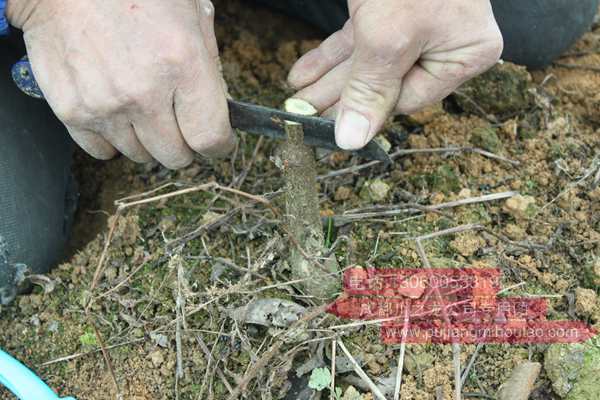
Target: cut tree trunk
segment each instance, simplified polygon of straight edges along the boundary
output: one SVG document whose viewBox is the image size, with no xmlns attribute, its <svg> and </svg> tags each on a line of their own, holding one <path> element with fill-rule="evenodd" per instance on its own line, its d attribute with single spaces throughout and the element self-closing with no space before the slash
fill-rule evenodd
<svg viewBox="0 0 600 400">
<path fill-rule="evenodd" d="M 321 222 L 318 193 L 315 153 L 314 149 L 304 144 L 304 132 L 301 124 L 285 120 L 285 128 L 287 135 L 287 141 L 283 144 L 281 153 L 282 165 L 286 183 L 286 224 L 291 238 L 289 261 L 294 278 L 304 280 L 299 286 L 305 294 L 313 296 L 321 301 L 331 298 L 338 292 L 340 283 L 338 265 L 335 256 L 323 257 L 325 240 Z M 306 102 L 298 99 L 288 99 L 285 104 L 285 111 L 303 115 L 316 115 L 317 111 L 313 106 Z"/>
</svg>

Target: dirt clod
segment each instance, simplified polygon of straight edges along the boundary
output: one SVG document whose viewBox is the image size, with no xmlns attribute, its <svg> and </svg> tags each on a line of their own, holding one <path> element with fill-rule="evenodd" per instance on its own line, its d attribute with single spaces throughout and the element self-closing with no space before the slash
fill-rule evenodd
<svg viewBox="0 0 600 400">
<path fill-rule="evenodd" d="M 460 94 L 456 96 L 457 103 L 466 111 L 478 115 L 483 111 L 488 114 L 504 117 L 513 115 L 527 109 L 532 105 L 533 97 L 529 91 L 532 79 L 526 68 L 507 62 L 497 65 L 484 74 L 468 82 L 459 89 Z"/>
<path fill-rule="evenodd" d="M 511 198 L 507 199 L 504 205 L 503 210 L 514 217 L 517 220 L 525 220 L 531 218 L 535 210 L 535 206 L 536 202 L 535 198 L 531 196 L 526 196 L 518 195 Z"/>
<path fill-rule="evenodd" d="M 360 193 L 360 196 L 367 201 L 378 202 L 384 201 L 387 197 L 390 190 L 390 186 L 382 180 L 379 179 L 375 180 L 366 182 L 363 188 Z"/>
</svg>

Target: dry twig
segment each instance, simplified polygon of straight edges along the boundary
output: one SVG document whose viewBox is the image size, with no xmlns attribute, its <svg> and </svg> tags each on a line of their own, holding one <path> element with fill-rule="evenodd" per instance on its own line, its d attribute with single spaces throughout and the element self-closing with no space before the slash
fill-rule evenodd
<svg viewBox="0 0 600 400">
<path fill-rule="evenodd" d="M 352 365 L 357 375 L 368 385 L 374 396 L 380 400 L 387 400 L 382 392 L 379 388 L 368 376 L 360 366 L 344 344 L 340 337 L 338 340 L 338 345 L 343 352 L 346 356 Z"/>
</svg>

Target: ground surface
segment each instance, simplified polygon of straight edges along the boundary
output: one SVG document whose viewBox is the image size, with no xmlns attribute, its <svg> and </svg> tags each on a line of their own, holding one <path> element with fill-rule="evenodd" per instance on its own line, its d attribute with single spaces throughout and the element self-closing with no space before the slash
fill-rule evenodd
<svg viewBox="0 0 600 400">
<path fill-rule="evenodd" d="M 157 195 L 213 181 L 252 194 L 269 196 L 283 187 L 281 173 L 270 159 L 276 144 L 243 135 L 233 161 L 199 161 L 184 171 L 174 172 L 155 166 L 138 166 L 121 159 L 102 164 L 79 155 L 83 198 L 70 259 L 49 275 L 54 287 L 35 287 L 33 295 L 19 298 L 15 304 L 1 309 L 0 345 L 39 373 L 58 393 L 88 400 L 114 399 L 119 392 L 127 399 L 226 399 L 274 342 L 273 335 L 282 327 L 253 325 L 233 317 L 232 310 L 259 298 L 279 298 L 309 307 L 310 301 L 291 288 L 289 271 L 284 261 L 288 248 L 279 218 L 268 208 L 242 196 L 216 190 L 194 192 L 132 208 L 107 221 L 107 215 L 115 214 L 114 200 L 171 183 L 175 185 L 149 195 Z M 444 209 L 444 215 L 431 212 L 367 218 L 327 230 L 331 241 L 344 236 L 350 241 L 339 241 L 335 250 L 341 265 L 409 268 L 422 266 L 412 241 L 408 238 L 470 223 L 482 224 L 500 237 L 472 231 L 428 241 L 425 249 L 433 266 L 501 267 L 504 287 L 516 285 L 511 295 L 549 296 L 549 319 L 578 319 L 599 324 L 600 237 L 600 73 L 584 67 L 600 68 L 600 27 L 595 26 L 558 65 L 532 74 L 510 65 L 500 66 L 441 105 L 419 114 L 390 121 L 386 136 L 395 148 L 420 149 L 475 146 L 520 163 L 518 167 L 504 160 L 471 153 L 428 153 L 397 158 L 394 167 L 378 166 L 320 181 L 322 216 L 340 215 L 356 209 L 412 203 L 431 205 L 503 191 L 518 191 L 523 197 Z M 297 57 L 318 43 L 318 33 L 285 17 L 243 7 L 236 1 L 218 2 L 217 31 L 222 48 L 223 69 L 233 97 L 277 107 L 291 92 L 285 85 L 286 72 Z M 347 322 L 324 314 L 311 321 L 307 335 L 284 345 L 243 391 L 251 399 L 283 398 L 289 391 L 292 380 L 296 390 L 306 389 L 311 369 L 329 364 L 331 327 Z M 486 345 L 480 352 L 463 389 L 466 397 L 492 398 L 517 364 L 528 359 L 547 363 L 536 383 L 533 399 L 557 398 L 547 346 Z M 411 345 L 407 351 L 402 391 L 402 399 L 452 398 L 452 352 L 449 346 Z M 342 339 L 371 377 L 389 377 L 398 356 L 397 348 L 380 345 L 376 326 L 344 330 Z M 323 159 L 318 170 L 324 175 L 365 161 L 336 153 Z M 351 372 L 338 373 L 336 384 L 345 391 L 350 385 L 367 394 L 363 383 Z M 110 226 L 115 227 L 97 285 L 92 286 Z M 598 364 L 598 341 L 591 340 L 591 362 Z M 462 365 L 471 357 L 475 346 L 462 347 Z M 110 368 L 99 350 L 102 343 L 107 350 Z M 282 207 L 281 196 L 272 196 L 273 206 Z M 572 385 L 580 378 L 574 373 Z"/>
</svg>

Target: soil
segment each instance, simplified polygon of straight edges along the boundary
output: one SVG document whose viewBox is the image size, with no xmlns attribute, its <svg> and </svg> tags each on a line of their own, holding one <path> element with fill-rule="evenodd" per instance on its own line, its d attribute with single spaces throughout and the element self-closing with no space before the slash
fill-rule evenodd
<svg viewBox="0 0 600 400">
<path fill-rule="evenodd" d="M 281 172 L 270 159 L 277 143 L 240 132 L 240 145 L 231 160 L 197 160 L 190 168 L 175 172 L 156 165 L 139 166 L 122 159 L 102 163 L 78 154 L 78 175 L 82 184 L 82 199 L 69 259 L 48 275 L 55 287 L 51 291 L 35 285 L 33 293 L 0 310 L 1 347 L 29 366 L 62 396 L 73 396 L 81 400 L 128 399 L 225 399 L 273 343 L 280 327 L 247 324 L 233 318 L 231 311 L 258 298 L 280 298 L 309 308 L 313 303 L 290 285 L 290 272 L 285 260 L 289 245 L 280 218 L 268 207 L 229 192 L 197 191 L 131 208 L 115 216 L 114 200 L 170 184 L 151 196 L 213 181 L 271 199 L 273 207 L 283 208 L 282 196 L 276 194 L 284 185 Z M 442 213 L 422 213 L 362 219 L 349 224 L 326 223 L 326 235 L 341 265 L 407 268 L 421 267 L 412 237 L 470 223 L 484 224 L 494 235 L 469 232 L 425 241 L 425 249 L 433 267 L 497 267 L 503 270 L 503 285 L 515 296 L 548 296 L 548 319 L 579 319 L 597 327 L 600 322 L 600 108 L 600 74 L 596 69 L 600 67 L 600 26 L 596 25 L 556 66 L 532 73 L 507 63 L 464 87 L 457 95 L 418 114 L 391 119 L 384 134 L 395 148 L 427 149 L 453 146 L 478 147 L 518 162 L 520 166 L 474 153 L 421 154 L 398 158 L 392 166 L 377 166 L 319 181 L 321 215 L 325 217 L 381 206 L 415 203 L 430 205 L 503 191 L 518 191 L 521 197 L 445 209 Z M 293 92 L 285 83 L 286 74 L 297 57 L 320 43 L 320 32 L 287 17 L 230 0 L 217 1 L 217 34 L 221 47 L 223 69 L 232 97 L 276 107 Z M 242 391 L 248 399 L 277 399 L 308 388 L 309 366 L 329 366 L 331 326 L 349 323 L 328 314 L 314 320 L 300 338 L 290 339 Z M 403 399 L 454 398 L 451 346 L 409 345 L 401 395 Z M 517 364 L 527 360 L 543 363 L 546 346 L 486 345 L 480 352 L 463 390 L 465 396 L 492 398 Z M 380 344 L 378 327 L 364 326 L 344 331 L 343 341 L 371 377 L 389 377 L 396 363 L 398 348 Z M 317 168 L 322 175 L 366 161 L 341 153 L 323 157 Z M 367 399 L 373 398 L 352 371 L 336 375 L 336 384 L 344 393 L 351 384 Z M 543 369 L 531 399 L 558 399 Z M 376 200 L 360 193 L 374 181 L 386 183 L 390 191 Z M 105 269 L 96 287 L 91 286 L 111 226 L 115 228 L 103 262 Z M 465 366 L 476 346 L 462 346 L 461 361 Z M 522 92 L 507 104 L 500 103 L 515 88 Z M 109 367 L 100 350 L 103 345 L 110 360 Z M 12 398 L 1 391 L 0 398 Z"/>
</svg>

